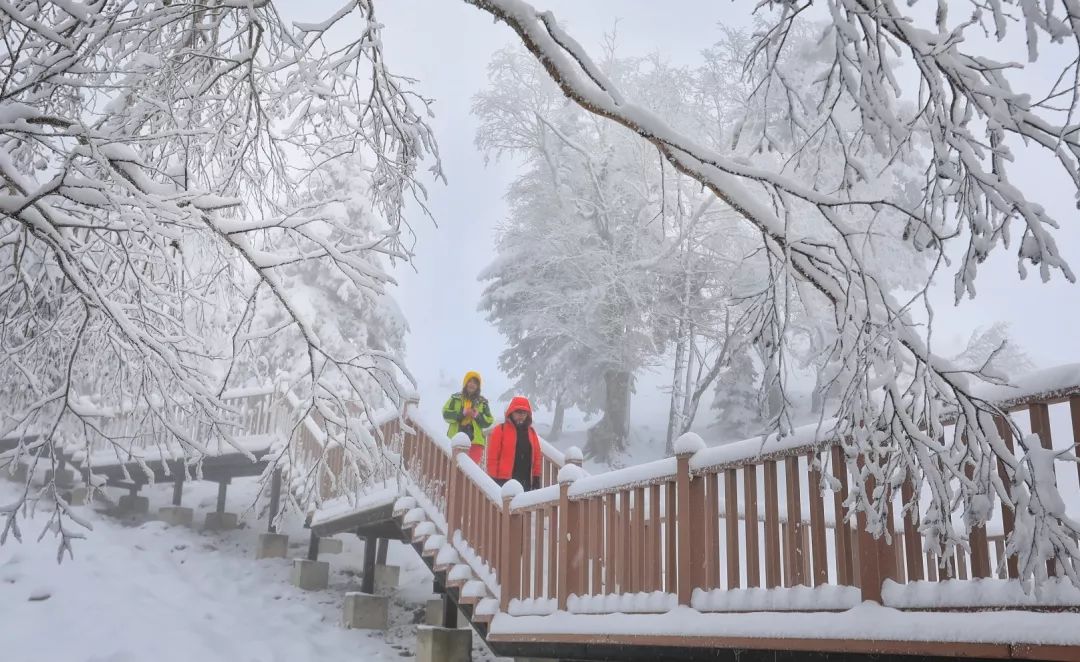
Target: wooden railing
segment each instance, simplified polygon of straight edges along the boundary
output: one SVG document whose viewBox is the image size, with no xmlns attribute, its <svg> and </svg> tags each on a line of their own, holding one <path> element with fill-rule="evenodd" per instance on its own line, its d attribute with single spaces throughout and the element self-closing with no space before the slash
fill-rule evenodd
<svg viewBox="0 0 1080 662">
<path fill-rule="evenodd" d="M 143 404 L 137 407 L 103 411 L 96 415 L 86 416 L 86 444 L 80 447 L 70 447 L 65 449 L 82 459 L 100 453 L 108 453 L 112 461 L 129 459 L 124 457 L 138 451 L 141 457 L 148 453 L 161 452 L 168 458 L 174 449 L 179 434 L 187 436 L 198 446 L 204 446 L 207 440 L 217 436 L 211 434 L 210 422 L 204 414 L 190 403 L 173 403 L 155 409 Z M 231 410 L 224 416 L 226 428 L 219 431 L 236 438 L 277 433 L 282 423 L 279 397 L 272 387 L 263 388 L 239 389 L 225 393 L 220 401 Z M 229 452 L 232 448 L 222 443 L 221 447 L 207 448 L 209 452 Z"/>
<path fill-rule="evenodd" d="M 665 612 L 680 604 L 702 611 L 743 611 L 769 609 L 844 610 L 866 600 L 888 603 L 884 592 L 894 583 L 1017 576 L 1015 558 L 1005 558 L 1004 538 L 1012 531 L 1011 510 L 1001 503 L 990 534 L 981 526 L 971 531 L 967 550 L 957 550 L 949 560 L 925 553 L 917 521 L 898 514 L 915 489 L 909 482 L 896 496 L 887 536 L 871 536 L 864 513 L 848 519 L 845 504 L 851 479 L 841 447 L 806 430 L 771 446 L 759 439 L 704 450 L 684 440 L 676 457 L 594 476 L 545 457 L 544 488 L 521 495 L 499 488 L 467 456 L 465 446 L 455 447 L 443 436 L 431 435 L 406 423 L 388 422 L 382 433 L 400 433 L 405 471 L 443 517 L 442 535 L 488 572 L 485 579 L 503 610 L 515 614 L 547 614 L 561 609 L 580 613 Z M 1080 441 L 1080 385 L 1007 403 L 1014 421 L 1051 447 L 1050 416 L 1058 405 L 1067 405 L 1073 444 Z M 814 459 L 823 461 L 836 482 L 824 481 Z M 1072 473 L 1058 469 L 1059 482 Z M 1000 426 L 1009 444 L 1008 425 Z M 1015 415 L 1027 410 L 1027 422 Z M 744 589 L 775 589 L 766 593 Z"/>
</svg>

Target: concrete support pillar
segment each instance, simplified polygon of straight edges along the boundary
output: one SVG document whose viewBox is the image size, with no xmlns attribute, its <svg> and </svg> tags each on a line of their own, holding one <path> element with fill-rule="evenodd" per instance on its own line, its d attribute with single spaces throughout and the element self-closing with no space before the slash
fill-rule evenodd
<svg viewBox="0 0 1080 662">
<path fill-rule="evenodd" d="M 283 534 L 277 534 L 265 533 L 260 534 L 256 554 L 256 559 L 277 558 L 286 558 L 288 550 L 288 536 Z"/>
<path fill-rule="evenodd" d="M 51 468 L 45 472 L 45 484 L 48 484 L 55 479 L 56 488 L 70 488 L 74 486 L 74 473 L 69 469 L 60 468 L 54 472 Z"/>
<path fill-rule="evenodd" d="M 294 585 L 304 590 L 322 590 L 328 588 L 329 570 L 329 562 L 313 561 L 306 559 L 294 559 L 291 580 Z"/>
<path fill-rule="evenodd" d="M 183 462 L 179 462 L 177 467 L 173 469 L 176 476 L 173 486 L 172 505 L 175 506 L 181 506 L 182 504 L 183 488 L 186 476 L 186 468 Z"/>
<path fill-rule="evenodd" d="M 319 538 L 318 554 L 340 554 L 343 550 L 343 541 L 336 538 Z"/>
<path fill-rule="evenodd" d="M 344 612 L 344 624 L 346 628 L 359 629 L 387 630 L 389 625 L 389 598 L 385 596 L 380 596 L 357 592 L 350 592 L 345 595 Z"/>
<path fill-rule="evenodd" d="M 435 596 L 427 600 L 425 606 L 425 615 L 424 624 L 431 626 L 449 628 L 455 628 L 459 626 L 459 620 L 465 620 L 454 603 L 445 595 L 440 596 Z"/>
<path fill-rule="evenodd" d="M 364 537 L 364 544 L 363 571 L 362 577 L 361 586 L 362 593 L 371 594 L 376 593 L 375 588 L 376 545 L 376 540 L 371 537 Z"/>
<path fill-rule="evenodd" d="M 158 514 L 158 518 L 162 521 L 171 526 L 184 526 L 191 527 L 193 524 L 193 517 L 194 513 L 191 508 L 179 506 L 167 506 L 159 509 Z"/>
<path fill-rule="evenodd" d="M 443 628 L 420 625 L 417 629 L 417 645 L 415 659 L 419 662 L 471 662 L 472 642 L 472 629 L 455 629 Z"/>
<path fill-rule="evenodd" d="M 238 528 L 238 517 L 237 513 L 219 512 L 207 513 L 204 525 L 204 530 L 219 531 L 232 530 Z"/>
<path fill-rule="evenodd" d="M 90 488 L 86 486 L 73 487 L 67 498 L 69 505 L 86 505 L 90 500 Z"/>
<path fill-rule="evenodd" d="M 400 567 L 393 565 L 375 565 L 374 570 L 374 592 L 378 594 L 386 594 L 394 592 L 398 586 L 400 577 Z"/>
<path fill-rule="evenodd" d="M 149 502 L 148 498 L 139 496 L 134 493 L 121 496 L 117 505 L 116 513 L 123 516 L 132 515 L 146 515 L 149 511 Z"/>
<path fill-rule="evenodd" d="M 25 462 L 20 462 L 16 466 L 12 477 L 14 481 L 25 484 L 30 476 L 31 468 L 29 464 Z"/>
</svg>

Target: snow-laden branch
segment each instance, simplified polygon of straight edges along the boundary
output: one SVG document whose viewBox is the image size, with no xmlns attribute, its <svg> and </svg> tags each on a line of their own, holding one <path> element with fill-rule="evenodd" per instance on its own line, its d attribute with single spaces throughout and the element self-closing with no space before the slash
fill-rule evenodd
<svg viewBox="0 0 1080 662">
<path fill-rule="evenodd" d="M 61 446 L 89 458 L 100 449 L 139 461 L 158 452 L 181 458 L 195 471 L 206 455 L 228 451 L 247 453 L 227 393 L 236 386 L 276 384 L 300 400 L 280 429 L 298 436 L 309 415 L 317 415 L 328 437 L 319 446 L 345 448 L 352 482 L 362 482 L 372 460 L 370 435 L 359 420 L 385 400 L 397 404 L 409 375 L 398 357 L 405 326 L 386 291 L 393 284 L 385 260 L 410 259 L 402 208 L 411 197 L 423 205 L 424 190 L 416 179 L 418 164 L 433 155 L 435 177 L 441 176 L 434 139 L 426 122 L 428 102 L 388 69 L 371 1 L 350 1 L 325 22 L 291 26 L 267 2 L 149 3 L 122 0 L 84 4 L 33 2 L 0 5 L 0 273 L 0 438 L 23 438 L 17 449 L 0 457 L 0 470 L 12 470 L 17 462 L 57 463 Z M 91 412 L 110 409 L 138 412 L 121 416 L 130 429 L 107 425 Z M 294 460 L 289 444 L 280 444 L 269 472 Z M 315 457 L 305 467 L 321 476 L 326 458 Z"/>
<path fill-rule="evenodd" d="M 869 529 L 882 535 L 894 491 L 908 478 L 927 489 L 930 503 L 907 505 L 915 512 L 925 512 L 919 526 L 932 548 L 945 557 L 967 537 L 953 526 L 952 510 L 963 507 L 968 528 L 985 521 L 994 497 L 1005 499 L 1031 522 L 1012 541 L 1027 575 L 1038 579 L 1046 558 L 1079 585 L 1075 523 L 1033 503 L 1052 501 L 1052 493 L 1036 475 L 1037 449 L 1020 437 L 1016 455 L 1003 444 L 996 422 L 1002 413 L 977 395 L 970 377 L 999 383 L 1000 375 L 963 369 L 936 355 L 909 301 L 897 300 L 891 272 L 881 268 L 860 215 L 885 213 L 908 226 L 903 238 L 917 249 L 934 248 L 944 261 L 946 244 L 967 233 L 971 243 L 958 277 L 958 291 L 974 292 L 975 267 L 1007 233 L 1009 218 L 1019 218 L 1025 225 L 1019 261 L 1039 265 L 1045 279 L 1055 269 L 1072 281 L 1073 275 L 1052 240 L 1053 220 L 1010 181 L 1001 164 L 1008 158 L 1007 134 L 1013 134 L 1051 152 L 1070 175 L 1075 172 L 1071 125 L 1052 125 L 1010 88 L 998 64 L 962 54 L 957 34 L 921 30 L 890 1 L 833 0 L 826 35 L 837 43 L 834 65 L 799 91 L 782 64 L 786 37 L 810 3 L 762 3 L 779 6 L 774 27 L 763 31 L 753 58 L 761 57 L 761 84 L 749 100 L 764 103 L 756 127 L 741 128 L 769 147 L 780 138 L 771 103 L 781 97 L 784 139 L 795 147 L 789 162 L 773 169 L 765 157 L 753 162 L 702 143 L 622 95 L 576 42 L 568 38 L 552 17 L 519 0 L 467 0 L 512 28 L 568 98 L 592 113 L 616 122 L 650 142 L 676 170 L 701 183 L 762 233 L 770 256 L 778 305 L 793 298 L 810 310 L 824 306 L 831 314 L 834 340 L 822 363 L 827 382 L 839 390 L 836 431 L 845 442 L 850 473 L 856 477 L 848 507 L 866 513 Z M 884 176 L 901 162 L 917 163 L 922 156 L 914 142 L 929 133 L 931 154 L 921 201 L 888 191 L 874 192 L 863 183 Z M 899 103 L 893 49 L 907 52 L 924 79 L 919 109 L 907 112 Z M 824 137 L 840 152 L 843 177 L 832 190 L 822 165 L 809 178 L 804 169 Z M 778 360 L 788 342 L 784 315 L 769 315 L 760 328 Z M 844 131 L 843 108 L 858 107 L 858 131 Z M 942 439 L 942 417 L 956 411 L 954 438 Z M 1007 489 L 994 468 L 999 460 L 1010 468 L 1013 484 Z M 1028 3 L 1022 3 L 1030 29 L 1040 29 Z M 873 173 L 874 154 L 889 155 Z M 977 135 L 978 119 L 985 127 L 986 139 Z M 810 94 L 821 95 L 817 104 L 806 102 Z M 959 228 L 945 227 L 955 215 Z M 783 434 L 788 423 L 775 419 Z"/>
</svg>

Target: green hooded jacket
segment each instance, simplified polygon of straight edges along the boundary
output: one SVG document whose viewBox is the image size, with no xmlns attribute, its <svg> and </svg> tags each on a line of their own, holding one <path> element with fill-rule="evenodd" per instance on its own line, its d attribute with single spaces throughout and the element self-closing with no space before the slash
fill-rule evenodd
<svg viewBox="0 0 1080 662">
<path fill-rule="evenodd" d="M 458 432 L 463 431 L 470 437 L 474 445 L 486 445 L 486 440 L 484 434 L 484 430 L 492 425 L 494 421 L 488 402 L 484 397 L 478 394 L 472 398 L 472 404 L 477 413 L 476 419 L 468 421 L 463 421 L 466 397 L 460 392 L 452 395 L 445 404 L 442 411 L 444 420 L 450 425 L 447 434 L 451 440 Z M 466 385 L 470 378 L 476 378 L 479 383 L 479 375 L 470 371 L 462 382 Z"/>
</svg>

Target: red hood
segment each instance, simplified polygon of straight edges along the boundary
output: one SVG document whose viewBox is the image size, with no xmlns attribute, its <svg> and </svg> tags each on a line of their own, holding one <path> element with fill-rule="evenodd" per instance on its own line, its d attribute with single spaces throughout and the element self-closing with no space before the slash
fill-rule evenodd
<svg viewBox="0 0 1080 662">
<path fill-rule="evenodd" d="M 504 414 L 506 420 L 510 420 L 511 413 L 515 411 L 524 411 L 528 414 L 527 423 L 531 426 L 532 418 L 532 410 L 530 402 L 526 397 L 520 396 L 514 396 L 510 402 Z"/>
</svg>

